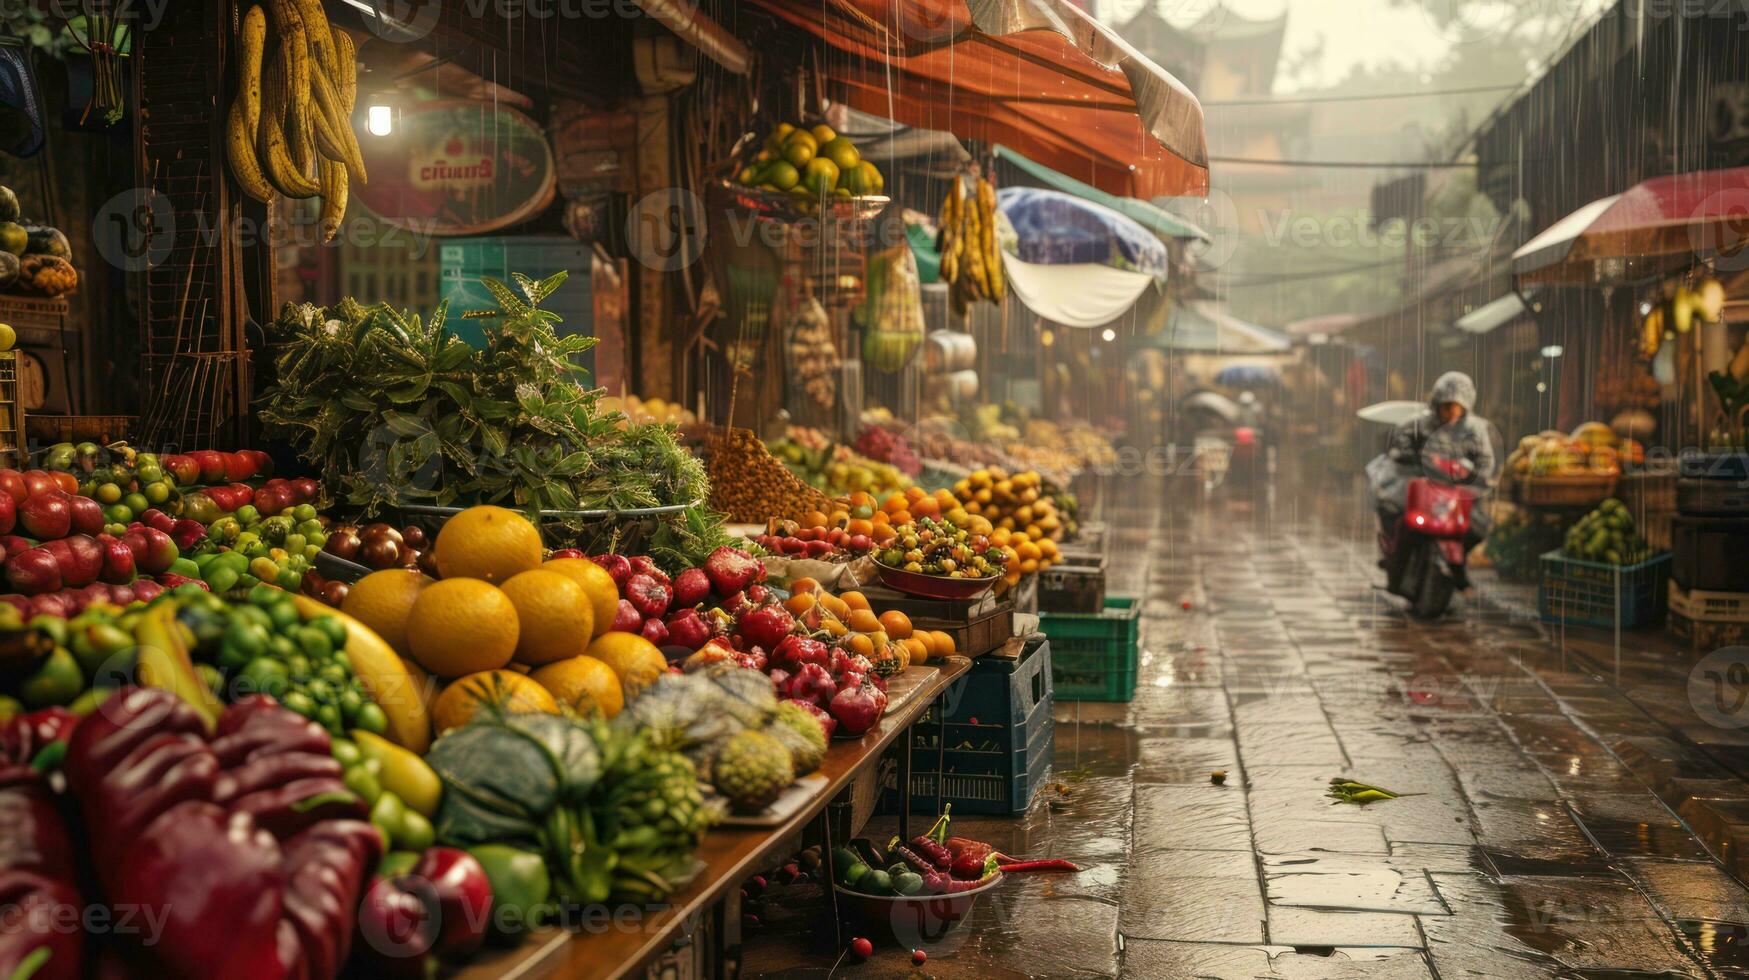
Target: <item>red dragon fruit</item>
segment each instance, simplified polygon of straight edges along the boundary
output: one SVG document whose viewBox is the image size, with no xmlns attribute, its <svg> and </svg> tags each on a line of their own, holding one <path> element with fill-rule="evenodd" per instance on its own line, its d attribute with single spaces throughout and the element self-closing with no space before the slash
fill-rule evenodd
<svg viewBox="0 0 1749 980">
<path fill-rule="evenodd" d="M 684 608 L 697 606 L 710 596 L 712 586 L 709 578 L 702 568 L 690 568 L 683 571 L 672 580 L 673 605 Z"/>
</svg>

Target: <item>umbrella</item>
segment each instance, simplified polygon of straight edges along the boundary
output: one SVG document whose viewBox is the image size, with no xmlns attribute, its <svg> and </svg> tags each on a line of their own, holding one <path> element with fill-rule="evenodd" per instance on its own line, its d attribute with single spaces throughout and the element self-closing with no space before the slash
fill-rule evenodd
<svg viewBox="0 0 1749 980">
<path fill-rule="evenodd" d="M 1011 148 L 999 144 L 994 147 L 995 156 L 1012 164 L 1021 171 L 1051 188 L 1080 197 L 1126 215 L 1163 238 L 1192 239 L 1207 242 L 1212 240 L 1209 233 L 1192 223 L 1169 212 L 1150 202 L 1111 194 L 1031 160 Z"/>
<path fill-rule="evenodd" d="M 1427 403 L 1414 401 L 1394 400 L 1377 403 L 1360 409 L 1356 414 L 1362 420 L 1395 426 L 1411 420 L 1427 410 Z"/>
<path fill-rule="evenodd" d="M 1351 313 L 1337 313 L 1306 318 L 1290 323 L 1283 328 L 1292 337 L 1308 337 L 1319 334 L 1330 335 L 1340 333 L 1354 326 L 1365 318 L 1359 314 Z"/>
<path fill-rule="evenodd" d="M 1244 364 L 1228 366 L 1216 374 L 1215 382 L 1227 387 L 1272 386 L 1280 383 L 1280 376 L 1276 369 L 1266 365 Z"/>
<path fill-rule="evenodd" d="M 1459 318 L 1453 325 L 1459 330 L 1476 335 L 1488 333 L 1532 310 L 1518 293 L 1509 292 Z M 1535 291 L 1531 290 L 1526 294 L 1534 297 Z"/>
<path fill-rule="evenodd" d="M 1620 194 L 1592 201 L 1552 225 L 1513 253 L 1513 270 L 1522 282 L 1587 282 L 1596 276 L 1595 262 L 1614 258 L 1625 263 L 1674 264 L 1737 254 L 1749 241 L 1749 166 L 1722 170 L 1691 172 L 1649 179 Z"/>
<path fill-rule="evenodd" d="M 1132 342 L 1139 347 L 1152 347 L 1157 349 L 1229 354 L 1262 354 L 1285 353 L 1292 349 L 1289 338 L 1275 330 L 1245 321 L 1231 314 L 1221 305 L 1203 300 L 1172 306 L 1165 326 L 1153 333 L 1140 335 Z"/>
<path fill-rule="evenodd" d="M 1061 191 L 1024 187 L 1006 187 L 997 194 L 998 207 L 1013 226 L 1018 237 L 1018 257 L 1025 262 L 1043 265 L 1104 265 L 1165 280 L 1170 263 L 1163 243 L 1130 217 L 1099 204 Z"/>
<path fill-rule="evenodd" d="M 1181 402 L 1181 409 L 1187 413 L 1194 410 L 1205 410 L 1221 418 L 1228 423 L 1236 423 L 1241 413 L 1239 405 L 1231 399 L 1219 393 L 1210 391 L 1199 391 L 1188 396 Z"/>
</svg>

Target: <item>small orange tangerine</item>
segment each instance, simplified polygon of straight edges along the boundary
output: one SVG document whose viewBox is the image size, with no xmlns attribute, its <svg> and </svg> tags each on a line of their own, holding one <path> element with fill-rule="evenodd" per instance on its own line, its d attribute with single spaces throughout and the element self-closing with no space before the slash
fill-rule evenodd
<svg viewBox="0 0 1749 980">
<path fill-rule="evenodd" d="M 890 526 L 890 516 L 884 510 L 876 510 L 871 519 L 872 523 L 877 527 L 886 527 Z"/>
<path fill-rule="evenodd" d="M 870 609 L 851 609 L 847 621 L 851 629 L 861 632 L 870 633 L 881 629 L 881 622 Z"/>
<path fill-rule="evenodd" d="M 791 594 L 810 593 L 817 592 L 820 587 L 818 581 L 810 577 L 805 576 L 793 580 L 790 585 Z"/>
<path fill-rule="evenodd" d="M 939 517 L 940 511 L 937 501 L 930 497 L 921 497 L 911 503 L 913 513 L 920 518 L 926 517 L 930 518 Z"/>
<path fill-rule="evenodd" d="M 843 599 L 826 593 L 822 593 L 817 597 L 819 605 L 834 617 L 840 620 L 848 620 L 852 610 Z"/>
<path fill-rule="evenodd" d="M 785 608 L 794 616 L 802 616 L 814 608 L 815 604 L 815 597 L 809 593 L 798 593 L 790 597 L 784 604 Z"/>
<path fill-rule="evenodd" d="M 914 519 L 912 513 L 906 510 L 900 510 L 892 514 L 892 522 L 896 525 L 901 525 L 911 523 Z"/>
<path fill-rule="evenodd" d="M 941 657 L 949 656 L 956 652 L 955 641 L 951 635 L 943 631 L 928 631 L 933 643 L 933 649 L 936 656 Z"/>
<path fill-rule="evenodd" d="M 845 635 L 848 631 L 848 627 L 841 621 L 837 619 L 825 619 L 822 624 L 824 629 L 832 636 L 837 637 Z"/>
<path fill-rule="evenodd" d="M 920 487 L 913 485 L 908 487 L 904 491 L 907 501 L 914 502 L 922 498 L 926 494 Z"/>
<path fill-rule="evenodd" d="M 865 595 L 859 591 L 852 590 L 842 593 L 839 597 L 848 609 L 860 609 L 865 610 L 872 609 L 869 601 Z"/>
<path fill-rule="evenodd" d="M 834 509 L 829 516 L 829 522 L 827 526 L 832 527 L 842 527 L 849 519 L 849 512 L 843 509 Z"/>
<path fill-rule="evenodd" d="M 931 652 L 928 646 L 920 640 L 914 637 L 910 637 L 898 641 L 909 653 L 909 662 L 914 665 L 922 664 L 930 658 Z"/>
<path fill-rule="evenodd" d="M 876 543 L 885 543 L 892 540 L 897 537 L 897 532 L 889 525 L 883 522 L 877 522 L 874 527 L 871 536 Z"/>
<path fill-rule="evenodd" d="M 887 610 L 879 615 L 878 620 L 881 627 L 892 637 L 898 639 L 903 639 L 911 636 L 913 628 L 910 619 L 900 610 Z"/>
<path fill-rule="evenodd" d="M 905 510 L 907 501 L 903 494 L 895 493 L 888 496 L 882 505 L 882 509 L 888 513 L 893 514 Z"/>
<path fill-rule="evenodd" d="M 872 536 L 874 529 L 874 524 L 872 520 L 862 519 L 852 519 L 848 521 L 847 530 L 851 535 L 867 535 Z"/>
</svg>

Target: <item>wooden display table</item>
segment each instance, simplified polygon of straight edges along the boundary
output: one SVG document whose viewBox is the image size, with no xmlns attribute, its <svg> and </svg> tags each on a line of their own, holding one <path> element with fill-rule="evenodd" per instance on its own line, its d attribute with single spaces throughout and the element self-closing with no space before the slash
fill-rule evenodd
<svg viewBox="0 0 1749 980">
<path fill-rule="evenodd" d="M 535 929 L 520 946 L 501 951 L 487 951 L 452 974 L 460 980 L 502 980 L 556 976 L 610 980 L 637 975 L 687 931 L 713 919 L 711 931 L 719 945 L 723 940 L 722 904 L 748 878 L 775 865 L 809 823 L 820 818 L 827 807 L 866 768 L 877 765 L 885 751 L 897 741 L 953 681 L 970 669 L 970 661 L 960 656 L 910 669 L 905 674 L 928 675 L 918 690 L 858 740 L 834 739 L 819 771 L 828 778 L 823 791 L 777 827 L 718 827 L 707 834 L 697 853 L 706 866 L 690 885 L 673 896 L 666 907 L 647 909 L 637 918 L 612 913 L 584 920 L 584 931 L 574 932 L 556 928 Z M 907 760 L 901 762 L 901 788 L 908 786 Z M 909 737 L 897 744 L 909 748 Z"/>
</svg>

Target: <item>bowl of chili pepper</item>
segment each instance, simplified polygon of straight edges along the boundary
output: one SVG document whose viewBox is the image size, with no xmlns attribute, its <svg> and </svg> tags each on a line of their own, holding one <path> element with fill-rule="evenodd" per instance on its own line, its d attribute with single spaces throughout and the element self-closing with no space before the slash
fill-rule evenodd
<svg viewBox="0 0 1749 980">
<path fill-rule="evenodd" d="M 833 886 L 841 919 L 852 934 L 868 936 L 878 942 L 892 943 L 907 949 L 921 948 L 938 942 L 968 917 L 981 897 L 1001 882 L 1003 874 L 997 871 L 979 880 L 952 879 L 943 874 L 945 885 L 940 892 L 921 891 L 910 895 L 871 895 L 835 882 Z"/>
</svg>

